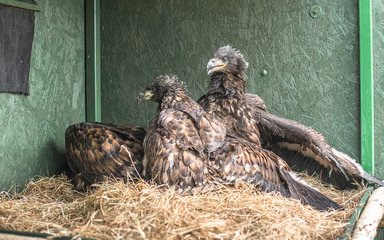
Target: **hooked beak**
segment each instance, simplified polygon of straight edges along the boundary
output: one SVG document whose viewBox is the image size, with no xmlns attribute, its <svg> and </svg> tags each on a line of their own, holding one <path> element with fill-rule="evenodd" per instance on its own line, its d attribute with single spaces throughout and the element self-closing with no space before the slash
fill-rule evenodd
<svg viewBox="0 0 384 240">
<path fill-rule="evenodd" d="M 140 92 L 137 97 L 137 101 L 140 102 L 146 101 L 151 99 L 154 95 L 154 93 L 150 90 L 145 90 L 144 92 Z"/>
<path fill-rule="evenodd" d="M 208 75 L 211 75 L 216 72 L 223 71 L 227 65 L 227 63 L 226 63 L 221 60 L 217 58 L 213 58 L 211 59 L 210 59 L 207 65 L 207 71 Z"/>
</svg>

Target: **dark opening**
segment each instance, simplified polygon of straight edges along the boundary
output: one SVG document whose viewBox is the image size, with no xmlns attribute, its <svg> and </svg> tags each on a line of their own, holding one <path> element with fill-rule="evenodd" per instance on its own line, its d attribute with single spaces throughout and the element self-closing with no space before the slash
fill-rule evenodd
<svg viewBox="0 0 384 240">
<path fill-rule="evenodd" d="M 33 11 L 4 5 L 0 4 L 0 92 L 14 93 L 19 94 L 29 95 L 29 86 L 28 81 L 33 37 L 34 33 L 34 20 L 35 16 Z M 34 3 L 34 1 L 25 1 L 23 2 Z"/>
</svg>

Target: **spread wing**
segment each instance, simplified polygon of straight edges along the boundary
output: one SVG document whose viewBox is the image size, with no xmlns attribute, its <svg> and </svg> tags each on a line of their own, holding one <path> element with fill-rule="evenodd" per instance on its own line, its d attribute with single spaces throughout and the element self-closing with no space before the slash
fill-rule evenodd
<svg viewBox="0 0 384 240">
<path fill-rule="evenodd" d="M 152 121 L 149 127 L 144 143 L 144 150 L 145 154 L 143 163 L 144 167 L 143 175 L 159 184 L 173 185 L 177 185 L 183 188 L 199 186 L 204 184 L 204 176 L 205 172 L 204 163 L 205 159 L 204 152 L 204 147 L 199 135 L 199 131 L 190 115 L 184 112 L 173 109 L 166 109 L 159 112 Z"/>
<path fill-rule="evenodd" d="M 247 103 L 251 106 L 253 106 L 254 116 L 259 127 L 263 147 L 271 150 L 277 154 L 287 162 L 294 170 L 301 171 L 306 171 L 310 174 L 318 174 L 323 180 L 332 184 L 336 187 L 342 189 L 351 188 L 355 187 L 354 182 L 362 178 L 378 184 L 383 185 L 381 181 L 365 172 L 355 160 L 340 152 L 334 149 L 328 144 L 323 136 L 312 128 L 303 125 L 297 122 L 279 117 L 266 111 L 257 102 L 253 94 L 246 94 Z"/>
<path fill-rule="evenodd" d="M 336 203 L 307 185 L 297 180 L 284 161 L 282 160 L 274 153 L 252 145 L 237 138 L 232 137 L 228 137 L 226 143 L 219 149 L 210 156 L 210 164 L 221 173 L 225 182 L 231 183 L 237 180 L 242 180 L 253 184 L 262 191 L 267 192 L 280 192 L 283 196 L 298 199 L 304 204 L 308 204 L 319 210 L 340 209 L 341 207 Z"/>
<path fill-rule="evenodd" d="M 142 170 L 142 159 L 144 154 L 142 145 L 145 134 L 145 130 L 141 127 L 128 125 L 117 124 L 105 124 L 81 122 L 68 127 L 65 134 L 65 145 L 68 163 L 72 173 L 76 175 L 75 180 L 75 185 L 76 189 L 80 189 L 95 182 L 102 181 L 104 177 L 127 178 L 139 178 Z"/>
</svg>

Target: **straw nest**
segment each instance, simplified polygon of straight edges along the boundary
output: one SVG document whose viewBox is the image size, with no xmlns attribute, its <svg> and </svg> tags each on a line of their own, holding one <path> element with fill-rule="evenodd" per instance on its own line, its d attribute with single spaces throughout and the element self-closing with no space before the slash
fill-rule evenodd
<svg viewBox="0 0 384 240">
<path fill-rule="evenodd" d="M 209 192 L 190 194 L 180 194 L 174 189 L 166 189 L 141 181 L 135 182 L 112 181 L 97 185 L 87 193 L 81 193 L 74 191 L 72 185 L 66 176 L 45 177 L 29 182 L 23 192 L 11 194 L 4 192 L 0 195 L 0 229 L 14 230 L 47 233 L 57 236 L 74 236 L 89 237 L 99 239 L 334 239 L 341 234 L 347 222 L 366 187 L 348 191 L 338 191 L 328 186 L 323 186 L 317 180 L 310 177 L 306 177 L 318 190 L 335 200 L 344 207 L 345 211 L 319 212 L 294 200 L 284 198 L 275 194 L 266 194 L 254 191 L 253 187 L 244 183 L 240 183 L 235 187 L 231 188 L 223 186 Z"/>
</svg>

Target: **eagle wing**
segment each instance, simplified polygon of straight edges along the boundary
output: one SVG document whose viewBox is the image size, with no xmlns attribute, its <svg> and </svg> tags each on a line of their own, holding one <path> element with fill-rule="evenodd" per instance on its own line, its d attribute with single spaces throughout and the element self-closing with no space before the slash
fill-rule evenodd
<svg viewBox="0 0 384 240">
<path fill-rule="evenodd" d="M 117 131 L 120 135 L 125 136 L 127 136 L 127 138 L 132 138 L 138 140 L 139 142 L 143 142 L 146 134 L 146 130 L 142 127 L 133 125 L 117 123 L 105 123 L 101 124 L 99 123 L 95 123 L 96 126 L 96 124 L 101 125 L 103 125 L 113 130 L 117 129 Z"/>
<path fill-rule="evenodd" d="M 145 154 L 143 163 L 144 167 L 143 175 L 159 184 L 173 185 L 177 185 L 183 188 L 199 186 L 204 185 L 204 176 L 205 172 L 204 163 L 205 159 L 204 152 L 204 147 L 199 135 L 199 131 L 190 115 L 185 112 L 173 109 L 166 109 L 159 112 L 152 121 L 149 126 L 144 142 L 144 150 Z"/>
<path fill-rule="evenodd" d="M 267 107 L 263 99 L 259 96 L 255 94 L 245 93 L 245 98 L 247 103 L 249 107 L 253 109 L 257 109 L 267 111 Z"/>
<path fill-rule="evenodd" d="M 204 147 L 207 153 L 211 153 L 215 151 L 221 147 L 224 143 L 226 135 L 226 128 L 224 124 L 223 124 L 215 118 L 208 115 L 206 115 L 200 120 L 199 127 L 199 134 Z"/>
<path fill-rule="evenodd" d="M 144 154 L 142 145 L 145 134 L 145 130 L 141 127 L 121 124 L 108 124 L 81 122 L 68 127 L 65 134 L 65 145 L 68 164 L 73 175 L 75 175 L 75 188 L 79 190 L 96 182 L 102 181 L 104 177 L 127 178 L 139 178 L 142 170 L 142 159 Z"/>
<path fill-rule="evenodd" d="M 242 180 L 253 184 L 259 189 L 264 192 L 279 192 L 284 196 L 299 199 L 302 203 L 310 205 L 319 210 L 338 209 L 342 208 L 338 204 L 333 201 L 304 183 L 298 180 L 284 161 L 274 153 L 255 146 L 245 141 L 234 137 L 228 136 L 224 145 L 219 149 L 210 155 L 210 159 L 209 164 L 220 172 L 225 182 L 232 183 L 238 180 Z"/>
<path fill-rule="evenodd" d="M 221 147 L 225 138 L 227 132 L 225 125 L 214 117 L 211 116 L 205 112 L 201 105 L 197 104 L 194 100 L 188 97 L 188 101 L 181 102 L 175 106 L 175 109 L 183 112 L 188 115 L 198 129 L 199 135 L 206 152 L 210 153 Z"/>
<path fill-rule="evenodd" d="M 353 179 L 359 181 L 362 177 L 367 180 L 378 184 L 383 185 L 381 181 L 365 172 L 355 160 L 331 147 L 326 141 L 323 135 L 311 128 L 294 121 L 282 118 L 267 112 L 259 103 L 253 94 L 245 94 L 248 106 L 252 106 L 253 113 L 260 130 L 261 140 L 263 147 L 269 149 L 277 154 L 287 162 L 294 170 L 301 171 L 306 171 L 310 174 L 318 174 L 323 180 L 332 184 L 337 188 L 344 189 L 355 187 Z"/>
</svg>

